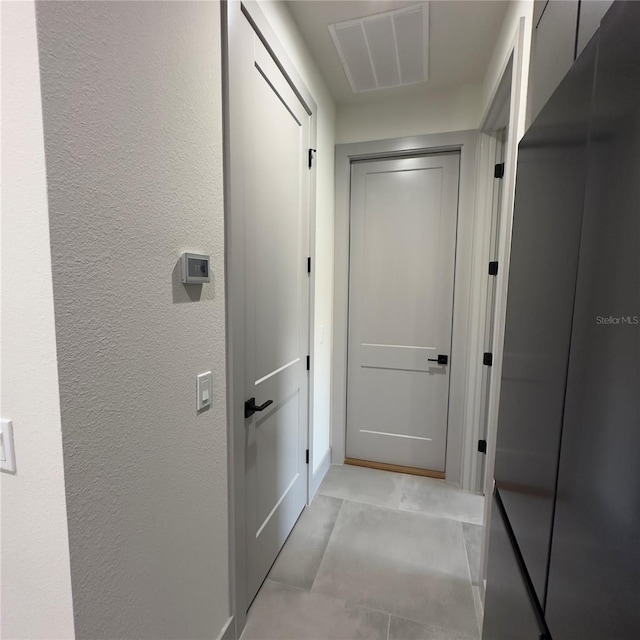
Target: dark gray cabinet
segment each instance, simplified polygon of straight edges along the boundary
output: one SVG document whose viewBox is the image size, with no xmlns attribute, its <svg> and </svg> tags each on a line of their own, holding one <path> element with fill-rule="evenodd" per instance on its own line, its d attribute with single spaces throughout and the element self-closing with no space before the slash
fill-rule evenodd
<svg viewBox="0 0 640 640">
<path fill-rule="evenodd" d="M 549 0 L 544 7 L 540 18 L 533 30 L 529 86 L 529 121 L 534 120 L 572 65 L 575 57 L 575 43 L 579 4 L 579 0 Z"/>
<path fill-rule="evenodd" d="M 630 640 L 640 635 L 640 283 L 640 2 L 614 2 L 565 78 L 559 84 L 520 143 L 510 264 L 502 380 L 495 463 L 496 502 L 504 527 L 492 520 L 483 639 L 528 638 L 536 631 L 513 573 L 513 556 L 545 638 L 556 640 Z M 504 546 L 505 531 L 512 548 Z"/>
<path fill-rule="evenodd" d="M 517 553 L 511 542 L 502 512 L 499 495 L 494 494 L 490 527 L 489 561 L 492 568 L 492 580 L 488 583 L 485 598 L 485 608 L 486 612 L 483 623 L 483 637 L 492 640 L 539 640 L 544 631 L 539 622 L 539 615 L 536 611 L 537 606 L 525 581 L 518 564 Z"/>
<path fill-rule="evenodd" d="M 602 19 L 613 3 L 613 0 L 581 0 L 579 10 L 578 31 L 576 43 L 576 57 L 579 56 L 589 41 L 596 32 Z"/>
<path fill-rule="evenodd" d="M 513 228 L 495 471 L 495 478 L 539 599 L 544 600 L 567 369 L 568 363 L 586 175 L 589 110 L 595 65 L 595 48 L 590 47 L 554 94 L 520 144 Z"/>
<path fill-rule="evenodd" d="M 603 21 L 599 34 L 598 60 L 592 109 L 586 192 L 565 407 L 549 575 L 546 618 L 555 638 L 579 638 L 583 640 L 624 640 L 640 636 L 640 442 L 640 3 L 632 2 L 625 6 L 615 6 Z"/>
<path fill-rule="evenodd" d="M 601 20 L 613 3 L 613 0 L 535 0 L 534 5 L 529 87 L 529 124 L 535 119 L 560 83 L 576 59 L 582 52 L 599 27 Z"/>
</svg>

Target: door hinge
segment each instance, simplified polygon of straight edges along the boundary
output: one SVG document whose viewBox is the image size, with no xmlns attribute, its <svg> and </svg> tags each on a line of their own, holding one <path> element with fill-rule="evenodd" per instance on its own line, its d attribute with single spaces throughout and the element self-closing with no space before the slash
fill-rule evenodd
<svg viewBox="0 0 640 640">
<path fill-rule="evenodd" d="M 310 369 L 310 355 L 307 355 L 306 358 L 306 368 L 308 372 Z"/>
<path fill-rule="evenodd" d="M 498 273 L 498 261 L 490 261 L 488 271 L 489 275 L 496 276 Z"/>
<path fill-rule="evenodd" d="M 486 454 L 487 450 L 487 441 L 482 439 L 478 441 L 478 452 L 485 454 Z"/>
<path fill-rule="evenodd" d="M 309 464 L 309 449 L 307 449 L 306 452 L 306 464 Z"/>
<path fill-rule="evenodd" d="M 314 154 L 316 154 L 318 150 L 310 148 L 308 151 L 308 165 L 309 169 L 311 169 L 313 165 Z"/>
<path fill-rule="evenodd" d="M 492 366 L 493 356 L 491 352 L 485 352 L 483 355 L 483 365 L 490 366 Z"/>
<path fill-rule="evenodd" d="M 497 178 L 503 178 L 505 170 L 505 166 L 504 162 L 495 165 L 494 170 L 494 177 Z"/>
<path fill-rule="evenodd" d="M 307 260 L 307 271 L 310 275 L 311 271 L 311 257 L 308 257 Z"/>
</svg>

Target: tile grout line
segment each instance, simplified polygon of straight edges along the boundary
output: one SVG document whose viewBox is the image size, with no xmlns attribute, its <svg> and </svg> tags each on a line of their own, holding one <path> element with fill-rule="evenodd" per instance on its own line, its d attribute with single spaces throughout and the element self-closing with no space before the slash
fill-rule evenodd
<svg viewBox="0 0 640 640">
<path fill-rule="evenodd" d="M 397 615 L 381 609 L 376 609 L 358 602 L 333 596 L 323 592 L 314 592 L 314 594 L 325 598 L 361 609 L 384 614 L 389 616 L 389 621 L 388 634 L 390 634 L 390 624 L 392 616 L 429 628 L 448 632 L 452 631 L 459 634 L 463 632 L 449 627 L 443 627 L 426 623 L 422 620 Z M 321 561 L 313 581 L 312 588 L 315 583 L 315 579 L 320 572 L 320 568 L 324 559 L 338 519 L 345 503 L 349 503 L 391 511 L 397 511 L 393 507 L 383 506 L 346 498 L 340 498 L 342 502 L 335 522 Z M 400 512 L 410 514 L 419 514 L 426 515 L 430 518 L 436 520 L 440 519 L 458 523 L 461 533 L 465 558 L 467 559 L 467 566 L 470 586 L 472 587 L 472 583 L 464 533 L 461 520 L 454 519 L 431 515 L 423 511 L 407 511 Z M 460 637 L 466 640 L 475 640 L 474 636 L 470 636 L 463 634 Z M 477 619 L 477 611 L 474 600 L 474 610 Z M 338 496 L 328 496 L 336 498 Z"/>
<path fill-rule="evenodd" d="M 340 506 L 309 589 L 299 589 L 343 604 L 354 606 L 358 609 L 380 612 L 388 616 L 387 635 L 387 640 L 391 638 L 390 634 L 391 616 L 396 614 L 368 607 L 360 603 L 348 599 L 339 598 L 314 590 L 318 578 L 326 562 L 329 546 L 334 540 L 338 520 L 343 514 L 345 503 L 349 502 L 363 506 L 409 514 L 422 515 L 435 520 L 457 521 L 462 540 L 466 562 L 469 583 L 473 591 L 473 580 L 467 543 L 464 533 L 464 523 L 474 526 L 480 524 L 475 522 L 470 518 L 462 518 L 441 514 L 435 514 L 430 511 L 422 509 L 414 509 L 403 506 L 403 498 L 409 489 L 408 484 L 411 479 L 403 474 L 394 474 L 398 479 L 396 498 L 393 502 L 382 505 L 375 501 L 363 500 L 336 494 L 330 491 L 326 493 L 319 489 L 317 494 L 330 498 L 340 499 Z M 474 594 L 472 598 L 476 617 L 476 633 L 481 633 Z M 421 625 L 426 625 L 423 620 L 402 617 L 403 620 Z M 448 631 L 460 632 L 448 627 L 439 627 L 427 624 L 426 627 Z M 293 586 L 282 583 L 286 586 Z M 470 636 L 468 640 L 473 640 Z M 292 587 L 297 590 L 300 588 Z"/>
<path fill-rule="evenodd" d="M 467 565 L 472 594 L 472 596 L 477 623 L 479 635 L 480 638 L 482 634 L 482 624 L 476 600 L 476 595 L 474 591 L 475 587 L 473 583 L 473 578 L 470 560 L 469 548 L 465 534 L 463 523 L 461 520 L 460 527 L 462 534 L 462 538 L 465 555 L 467 561 Z"/>
<path fill-rule="evenodd" d="M 310 586 L 308 591 L 310 594 L 313 590 L 314 585 L 321 568 L 326 555 L 326 553 L 334 533 L 336 526 L 344 505 L 345 499 L 341 498 L 340 507 L 337 512 L 335 520 L 326 544 L 323 551 L 321 558 Z"/>
</svg>

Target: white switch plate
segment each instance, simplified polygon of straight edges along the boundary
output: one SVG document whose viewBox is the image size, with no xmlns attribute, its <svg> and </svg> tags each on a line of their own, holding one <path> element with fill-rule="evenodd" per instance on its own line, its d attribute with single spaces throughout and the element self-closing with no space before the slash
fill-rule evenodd
<svg viewBox="0 0 640 640">
<path fill-rule="evenodd" d="M 212 402 L 212 371 L 207 372 L 197 376 L 197 410 L 200 411 L 210 406 Z"/>
<path fill-rule="evenodd" d="M 15 474 L 16 472 L 16 466 L 13 433 L 13 428 L 12 421 L 3 419 L 0 422 L 0 471 Z"/>
</svg>

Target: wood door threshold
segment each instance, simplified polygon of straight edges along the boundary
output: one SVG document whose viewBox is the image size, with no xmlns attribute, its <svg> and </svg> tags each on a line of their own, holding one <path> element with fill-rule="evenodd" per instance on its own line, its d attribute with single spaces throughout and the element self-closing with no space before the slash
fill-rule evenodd
<svg viewBox="0 0 640 640">
<path fill-rule="evenodd" d="M 350 465 L 371 468 L 381 470 L 408 474 L 441 479 L 445 479 L 445 473 L 443 472 L 424 469 L 413 467 L 409 467 L 398 465 L 377 462 L 351 458 L 345 458 L 344 463 Z"/>
</svg>

